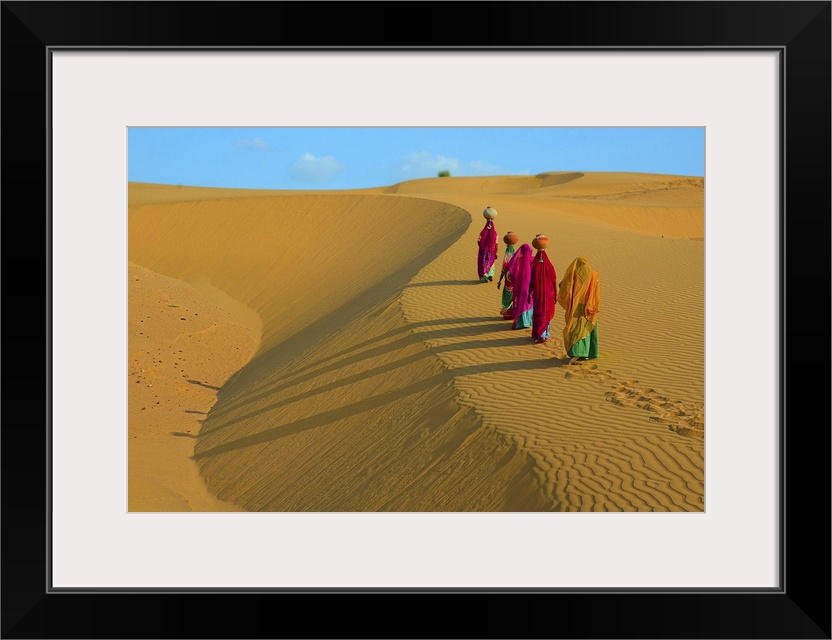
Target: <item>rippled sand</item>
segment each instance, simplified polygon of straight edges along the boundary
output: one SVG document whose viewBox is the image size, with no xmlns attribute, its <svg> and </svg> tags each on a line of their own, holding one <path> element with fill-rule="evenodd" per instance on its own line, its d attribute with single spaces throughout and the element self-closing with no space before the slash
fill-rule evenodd
<svg viewBox="0 0 832 640">
<path fill-rule="evenodd" d="M 704 186 L 702 178 L 643 174 L 561 172 L 529 176 L 425 179 L 360 191 L 312 192 L 213 189 L 129 184 L 129 509 L 133 511 L 704 511 Z M 479 284 L 476 270 L 477 240 L 485 206 L 496 207 L 498 237 L 515 230 L 523 243 L 542 232 L 550 238 L 549 256 L 559 276 L 577 255 L 585 256 L 601 276 L 600 358 L 568 365 L 562 343 L 563 309 L 557 307 L 548 344 L 532 344 L 529 329 L 514 330 L 498 314 L 501 296 L 494 283 Z"/>
</svg>

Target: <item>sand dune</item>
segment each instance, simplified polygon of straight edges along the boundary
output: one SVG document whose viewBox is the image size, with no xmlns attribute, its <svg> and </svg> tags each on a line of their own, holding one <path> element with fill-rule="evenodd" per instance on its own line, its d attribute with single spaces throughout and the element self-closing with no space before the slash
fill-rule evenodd
<svg viewBox="0 0 832 640">
<path fill-rule="evenodd" d="M 703 511 L 704 502 L 704 180 L 680 176 L 555 172 L 537 175 L 484 178 L 435 178 L 352 192 L 284 192 L 129 184 L 130 336 L 130 510 L 413 511 Z M 524 243 L 540 232 L 553 239 L 548 252 L 559 275 L 577 254 L 586 256 L 601 275 L 600 358 L 578 365 L 566 365 L 562 344 L 563 309 L 557 308 L 548 344 L 532 344 L 528 329 L 515 331 L 498 314 L 500 293 L 494 285 L 476 282 L 476 244 L 485 205 L 498 209 L 497 232 L 516 231 Z M 188 358 L 188 375 L 156 363 L 199 339 L 204 346 Z M 161 422 L 159 409 L 144 409 L 150 388 L 176 409 Z M 181 302 L 200 311 L 174 322 L 168 305 L 176 288 Z M 154 366 L 154 388 L 139 376 L 142 363 Z"/>
</svg>

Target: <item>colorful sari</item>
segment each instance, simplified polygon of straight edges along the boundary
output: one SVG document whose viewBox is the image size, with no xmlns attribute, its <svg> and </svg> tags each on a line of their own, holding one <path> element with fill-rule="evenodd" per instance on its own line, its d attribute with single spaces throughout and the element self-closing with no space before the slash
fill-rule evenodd
<svg viewBox="0 0 832 640">
<path fill-rule="evenodd" d="M 503 283 L 500 314 L 506 319 L 513 319 L 512 305 L 513 293 L 513 285 L 507 276 L 508 264 L 515 253 L 516 249 L 514 245 L 507 245 L 502 263 L 501 272 L 499 280 Z"/>
<path fill-rule="evenodd" d="M 591 268 L 587 260 L 579 256 L 568 267 L 559 288 L 557 301 L 565 310 L 565 327 L 563 331 L 564 346 L 569 356 L 591 358 L 599 357 L 597 317 L 600 307 L 600 295 L 599 274 Z"/>
<path fill-rule="evenodd" d="M 533 255 L 532 247 L 528 244 L 523 244 L 509 261 L 508 268 L 508 273 L 513 289 L 512 307 L 514 312 L 514 321 L 512 327 L 514 329 L 526 328 L 531 326 L 533 309 L 529 294 Z"/>
<path fill-rule="evenodd" d="M 486 282 L 493 279 L 494 271 L 494 266 L 497 254 L 497 233 L 494 224 L 492 220 L 487 220 L 485 225 L 478 237 L 478 274 L 480 282 Z"/>
<path fill-rule="evenodd" d="M 534 257 L 532 265 L 529 296 L 533 304 L 532 331 L 532 339 L 538 341 L 548 340 L 550 324 L 555 312 L 555 305 L 557 300 L 556 283 L 556 272 L 545 250 L 539 250 Z"/>
</svg>

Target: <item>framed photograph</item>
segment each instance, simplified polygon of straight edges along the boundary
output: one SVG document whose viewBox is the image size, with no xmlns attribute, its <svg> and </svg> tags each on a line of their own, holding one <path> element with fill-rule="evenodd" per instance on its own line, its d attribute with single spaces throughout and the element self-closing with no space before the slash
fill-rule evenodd
<svg viewBox="0 0 832 640">
<path fill-rule="evenodd" d="M 830 638 L 828 367 L 811 364 L 811 354 L 827 354 L 828 304 L 803 303 L 805 260 L 824 297 L 828 294 L 830 223 L 830 2 L 400 3 L 395 32 L 382 26 L 396 6 L 364 3 L 246 3 L 2 2 L 6 347 L 3 483 L 3 638 L 258 637 Z M 214 346 L 186 348 L 180 327 L 192 322 L 187 340 L 220 326 L 209 314 L 236 304 L 210 283 L 187 293 L 173 280 L 153 282 L 152 303 L 170 313 L 171 342 L 141 361 L 129 340 L 145 340 L 136 292 L 158 273 L 139 270 L 165 259 L 168 275 L 189 279 L 189 244 L 175 239 L 187 233 L 243 271 L 247 256 L 198 226 L 210 216 L 219 225 L 243 224 L 207 206 L 171 233 L 153 199 L 198 187 L 185 177 L 161 196 L 151 189 L 153 171 L 130 178 L 143 131 L 237 131 L 229 143 L 253 162 L 278 143 L 255 132 L 282 128 L 323 133 L 378 130 L 690 130 L 703 140 L 704 179 L 660 188 L 704 190 L 704 238 L 694 239 L 704 257 L 704 322 L 704 402 L 683 406 L 627 376 L 607 399 L 655 414 L 653 421 L 682 438 L 704 428 L 700 449 L 646 447 L 625 460 L 659 451 L 643 468 L 668 468 L 675 479 L 665 486 L 649 473 L 607 474 L 596 483 L 635 476 L 645 487 L 619 490 L 620 496 L 663 496 L 638 504 L 516 501 L 520 508 L 426 508 L 403 499 L 401 508 L 358 509 L 304 457 L 304 440 L 320 423 L 298 415 L 287 432 L 205 438 L 192 450 L 219 504 L 170 491 L 131 493 L 128 487 L 174 487 L 130 458 L 158 459 L 170 449 L 136 446 L 128 415 L 165 430 L 164 447 L 194 448 L 193 430 L 156 419 L 163 409 L 147 370 L 169 356 L 185 399 L 170 414 L 201 422 L 227 377 Z M 340 333 L 324 346 L 346 364 L 315 389 L 298 385 L 288 397 L 268 396 L 287 376 L 266 359 L 214 431 L 300 400 L 333 412 L 332 393 L 348 399 L 348 419 L 378 405 L 362 391 L 361 360 L 398 350 L 425 372 L 422 352 L 379 314 L 380 335 Z M 376 263 L 403 292 L 405 312 L 464 373 L 483 367 L 429 316 L 418 311 L 459 280 L 423 270 L 416 276 L 383 252 L 402 229 L 380 228 Z M 267 476 L 245 476 L 245 498 L 218 490 L 244 444 L 271 456 L 280 438 L 282 465 L 293 459 L 308 493 Z M 312 185 L 306 231 L 299 216 L 244 240 L 253 256 L 260 243 L 275 250 L 301 232 L 311 249 L 342 221 Z M 329 264 L 323 251 L 309 255 L 322 267 L 288 269 L 287 277 L 334 272 L 327 296 L 334 301 L 363 276 Z M 479 192 L 495 194 L 482 213 L 492 222 L 517 184 L 485 185 L 471 181 L 470 191 L 453 201 L 471 210 Z M 309 154 L 289 168 L 296 179 L 315 180 L 343 169 L 335 159 Z M 444 399 L 421 394 L 429 385 L 419 377 L 382 394 L 398 402 L 411 397 L 410 412 Z M 688 385 L 697 359 L 677 353 L 655 366 Z M 449 209 L 430 219 L 435 237 L 474 232 Z M 301 318 L 272 312 L 272 322 L 325 335 L 312 305 Z M 336 608 L 308 621 L 296 615 L 268 616 L 294 604 Z M 645 279 L 627 296 L 634 306 L 650 299 L 649 254 L 644 253 Z M 565 361 L 564 373 L 586 383 L 606 372 Z M 240 345 L 263 329 L 255 313 L 227 343 Z M 487 322 L 465 313 L 466 340 L 482 342 Z M 798 317 L 809 319 L 812 349 L 796 353 Z M 535 175 L 560 185 L 566 172 L 592 169 L 564 164 Z M 430 164 L 434 181 L 454 180 L 460 164 Z M 344 189 L 387 189 L 412 177 L 403 170 L 399 177 Z M 293 502 L 292 494 L 338 494 L 340 502 Z M 301 360 L 299 346 L 292 375 L 333 366 Z M 489 607 L 477 621 L 467 614 L 478 597 Z M 558 404 L 529 385 L 530 402 Z M 192 293 L 217 304 L 189 308 Z M 662 352 L 646 335 L 643 357 Z M 397 202 L 425 198 L 423 185 Z M 413 239 L 426 246 L 430 238 L 414 226 Z M 431 618 L 413 611 L 427 597 Z M 144 205 L 140 225 L 127 206 Z M 788 370 L 800 386 L 787 395 Z M 471 176 L 503 173 L 496 164 Z M 247 199 L 247 217 L 263 214 Z M 574 457 L 573 468 L 594 464 Z"/>
</svg>

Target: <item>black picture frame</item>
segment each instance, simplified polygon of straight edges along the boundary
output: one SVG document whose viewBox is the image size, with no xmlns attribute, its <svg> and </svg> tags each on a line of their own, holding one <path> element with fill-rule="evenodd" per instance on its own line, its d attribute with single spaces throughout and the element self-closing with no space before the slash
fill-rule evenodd
<svg viewBox="0 0 832 640">
<path fill-rule="evenodd" d="M 346 637 L 599 638 L 830 638 L 830 440 L 828 344 L 830 273 L 830 2 L 485 2 L 481 3 L 241 2 L 10 2 L 1 2 L 2 110 L 3 299 L 6 303 L 2 441 L 2 563 L 2 638 L 335 638 Z M 50 460 L 51 389 L 61 381 L 51 379 L 50 251 L 51 247 L 50 52 L 60 48 L 123 49 L 133 47 L 196 50 L 215 48 L 505 49 L 558 48 L 659 51 L 669 49 L 778 51 L 783 82 L 781 100 L 780 332 L 781 532 L 780 588 L 752 590 L 575 590 L 559 592 L 498 590 L 375 590 L 237 591 L 233 590 L 54 592 L 49 584 Z M 742 326 L 772 309 L 740 309 L 729 323 L 741 343 Z M 742 348 L 725 365 L 742 367 Z M 801 337 L 809 343 L 803 351 L 796 344 Z M 804 297 L 807 277 L 814 289 Z M 791 378 L 793 393 L 787 397 L 787 379 Z"/>
</svg>

